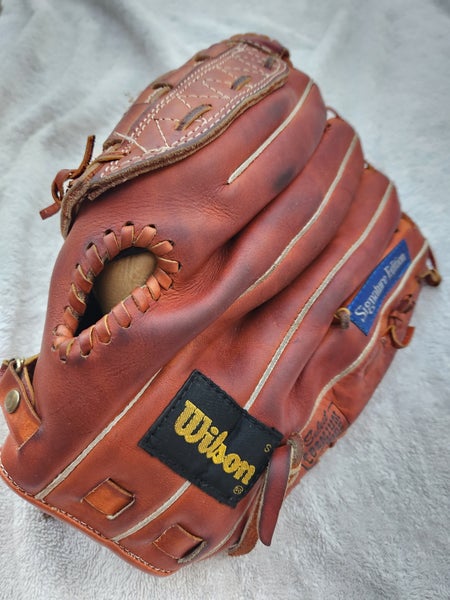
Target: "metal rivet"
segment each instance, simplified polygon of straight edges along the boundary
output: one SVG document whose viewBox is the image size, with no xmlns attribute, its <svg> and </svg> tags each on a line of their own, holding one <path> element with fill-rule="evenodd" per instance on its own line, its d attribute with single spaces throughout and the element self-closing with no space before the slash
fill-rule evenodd
<svg viewBox="0 0 450 600">
<path fill-rule="evenodd" d="M 18 407 L 20 402 L 20 392 L 16 389 L 14 389 L 9 391 L 5 398 L 4 406 L 7 413 L 14 413 Z"/>
</svg>

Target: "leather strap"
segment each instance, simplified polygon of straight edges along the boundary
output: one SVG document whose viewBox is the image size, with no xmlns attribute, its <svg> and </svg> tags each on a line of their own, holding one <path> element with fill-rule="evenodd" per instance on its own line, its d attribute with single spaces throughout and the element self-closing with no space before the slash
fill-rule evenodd
<svg viewBox="0 0 450 600">
<path fill-rule="evenodd" d="M 0 399 L 5 420 L 10 430 L 11 434 L 17 445 L 20 449 L 37 432 L 41 424 L 41 421 L 34 408 L 34 397 L 30 374 L 30 370 L 33 368 L 36 361 L 36 357 L 24 363 L 18 363 L 15 361 L 10 361 L 3 373 L 0 379 Z"/>
<path fill-rule="evenodd" d="M 238 543 L 228 551 L 231 556 L 239 556 L 250 552 L 259 540 L 268 547 L 271 543 L 281 507 L 286 494 L 297 475 L 303 454 L 303 441 L 299 434 L 293 434 L 285 443 L 274 450 L 269 464 L 267 468 L 264 481 L 252 511 L 249 516 L 244 530 Z"/>
</svg>

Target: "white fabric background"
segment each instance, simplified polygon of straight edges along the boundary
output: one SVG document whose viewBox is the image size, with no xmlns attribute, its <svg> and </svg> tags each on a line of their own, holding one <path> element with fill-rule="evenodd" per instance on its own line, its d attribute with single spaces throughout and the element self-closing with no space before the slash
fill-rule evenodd
<svg viewBox="0 0 450 600">
<path fill-rule="evenodd" d="M 57 170 L 79 164 L 87 135 L 94 132 L 101 143 L 138 92 L 156 76 L 176 67 L 200 49 L 238 32 L 257 31 L 278 39 L 290 48 L 293 62 L 317 81 L 328 104 L 336 108 L 359 131 L 368 160 L 394 178 L 405 210 L 419 223 L 435 250 L 445 279 L 440 289 L 425 288 L 413 320 L 417 328 L 411 346 L 400 352 L 367 408 L 351 430 L 306 478 L 285 503 L 271 549 L 259 545 L 250 555 L 236 560 L 221 555 L 162 580 L 139 571 L 64 523 L 48 518 L 0 484 L 0 598 L 17 600 L 154 599 L 269 599 L 448 599 L 450 595 L 449 556 L 450 304 L 449 300 L 450 80 L 450 0 L 277 0 L 184 1 L 180 0 L 3 0 L 0 27 L 0 358 L 35 354 L 40 346 L 51 270 L 61 243 L 58 216 L 42 223 L 37 211 L 50 203 L 49 186 Z M 7 428 L 0 418 L 0 441 L 6 436 Z"/>
</svg>

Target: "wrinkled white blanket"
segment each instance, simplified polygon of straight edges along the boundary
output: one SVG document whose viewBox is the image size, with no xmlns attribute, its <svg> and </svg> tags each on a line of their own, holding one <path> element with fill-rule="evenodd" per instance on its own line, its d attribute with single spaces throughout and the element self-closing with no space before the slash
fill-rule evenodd
<svg viewBox="0 0 450 600">
<path fill-rule="evenodd" d="M 140 572 L 66 524 L 47 518 L 0 483 L 0 598 L 10 600 L 195 599 L 363 599 L 442 600 L 450 598 L 449 554 L 450 304 L 450 230 L 449 215 L 450 165 L 450 0 L 320 0 L 240 0 L 187 2 L 182 0 L 3 0 L 0 26 L 0 358 L 35 354 L 40 346 L 50 274 L 61 242 L 58 216 L 42 223 L 37 211 L 50 203 L 49 185 L 58 169 L 78 165 L 88 133 L 103 141 L 135 95 L 155 77 L 178 66 L 197 51 L 238 32 L 257 31 L 275 37 L 291 49 L 293 62 L 317 81 L 328 104 L 350 121 L 360 134 L 368 161 L 387 173 L 397 185 L 404 209 L 418 222 L 434 247 L 445 280 L 440 289 L 425 288 L 413 320 L 417 328 L 411 346 L 401 352 L 361 417 L 285 502 L 271 548 L 260 545 L 249 555 L 235 560 L 222 555 L 185 569 L 165 580 Z M 0 418 L 0 443 L 8 432 Z"/>
</svg>

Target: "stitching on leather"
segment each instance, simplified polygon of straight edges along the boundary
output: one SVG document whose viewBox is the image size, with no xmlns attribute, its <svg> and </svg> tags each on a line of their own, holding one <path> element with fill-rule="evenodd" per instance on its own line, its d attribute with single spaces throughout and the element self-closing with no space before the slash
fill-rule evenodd
<svg viewBox="0 0 450 600">
<path fill-rule="evenodd" d="M 131 247 L 136 247 L 146 249 L 153 254 L 156 260 L 156 267 L 144 286 L 139 287 L 129 295 L 141 313 L 145 313 L 161 296 L 163 290 L 168 290 L 173 282 L 173 275 L 181 268 L 178 262 L 165 256 L 173 250 L 173 243 L 168 240 L 153 242 L 158 232 L 154 226 L 147 225 L 136 231 L 134 224 L 127 223 L 117 232 L 110 230 L 105 231 L 101 240 L 96 243 L 92 242 L 87 246 L 82 260 L 75 266 L 75 270 L 69 290 L 68 303 L 63 314 L 63 321 L 54 329 L 52 349 L 59 352 L 60 359 L 65 362 L 76 345 L 78 347 L 80 356 L 87 358 L 96 343 L 109 344 L 112 336 L 110 324 L 112 316 L 120 327 L 127 328 L 131 325 L 132 317 L 123 300 L 96 323 L 75 337 L 75 332 L 86 309 L 88 299 L 96 276 L 100 274 L 106 262 L 116 257 L 121 251 Z M 107 244 L 104 240 L 107 236 L 115 241 Z M 82 277 L 82 282 L 77 283 L 77 274 Z"/>
<path fill-rule="evenodd" d="M 231 58 L 231 57 L 236 58 L 236 54 L 246 50 L 246 46 L 240 46 L 238 45 L 229 52 L 225 53 L 220 60 L 216 59 L 207 62 L 198 69 L 190 73 L 174 95 L 177 97 L 189 88 L 190 84 L 195 80 L 200 79 L 200 76 L 208 72 L 213 68 L 219 68 Z M 169 93 L 161 101 L 136 127 L 134 131 L 137 135 L 139 137 L 152 117 L 173 100 Z"/>
<path fill-rule="evenodd" d="M 155 124 L 162 139 L 166 147 L 170 147 L 170 146 L 163 132 L 159 122 L 161 120 L 159 119 L 154 119 Z"/>
<path fill-rule="evenodd" d="M 22 488 L 17 484 L 6 470 L 3 464 L 0 461 L 0 467 L 3 473 L 3 476 L 9 481 L 13 488 L 19 491 L 21 495 L 31 499 L 32 503 L 38 503 L 48 507 L 49 512 L 52 513 L 56 512 L 63 515 L 102 539 L 110 543 L 117 545 L 122 551 L 133 559 L 141 563 L 151 569 L 158 572 L 169 574 L 174 571 L 159 568 L 146 561 L 141 557 L 137 555 L 118 542 L 112 539 L 107 537 L 99 531 L 70 513 L 43 500 L 38 500 L 31 494 Z"/>
<path fill-rule="evenodd" d="M 218 99 L 222 99 L 231 100 L 230 96 L 213 87 L 212 83 L 216 82 L 219 83 L 224 83 L 223 80 L 213 79 L 203 79 L 201 84 L 210 90 L 218 96 L 214 96 L 206 94 L 204 97 L 210 97 L 210 98 L 214 97 Z M 199 96 L 192 95 L 189 97 L 194 97 L 198 99 L 201 97 Z"/>
<path fill-rule="evenodd" d="M 179 92 L 175 92 L 174 90 L 174 96 L 183 104 L 190 110 L 193 108 L 191 104 L 186 100 L 186 96 L 184 95 L 179 94 Z"/>
<path fill-rule="evenodd" d="M 201 124 L 192 129 L 169 145 L 165 137 L 161 136 L 165 146 L 148 149 L 147 154 L 129 157 L 125 160 L 111 161 L 102 171 L 99 177 L 103 177 L 109 173 L 122 168 L 126 165 L 141 160 L 146 157 L 163 153 L 169 148 L 175 148 L 202 135 L 216 125 L 220 120 L 228 115 L 247 98 L 266 86 L 271 79 L 275 79 L 284 66 L 283 61 L 279 60 L 277 68 L 269 72 L 258 65 L 245 59 L 245 55 L 250 53 L 259 55 L 259 51 L 245 45 L 238 45 L 216 62 L 209 62 L 188 76 L 176 93 L 168 94 L 162 98 L 161 102 L 148 113 L 139 123 L 129 135 L 134 139 L 138 139 L 149 124 L 154 121 L 160 136 L 162 132 L 158 124 L 158 113 L 175 98 L 183 102 L 180 97 L 187 98 L 183 92 L 188 91 L 192 81 L 199 81 L 202 75 L 207 73 L 213 69 L 218 70 L 231 58 L 238 60 L 248 69 L 262 77 L 253 84 L 248 84 L 241 93 L 236 95 L 214 113 L 207 118 L 203 119 Z M 201 82 L 210 90 L 206 77 Z M 128 151 L 131 144 L 124 148 L 124 155 Z M 217 90 L 213 89 L 214 93 L 221 93 Z M 213 96 L 202 95 L 203 98 Z M 163 118 L 171 120 L 169 116 Z M 239 68 L 233 67 L 239 72 Z"/>
</svg>

